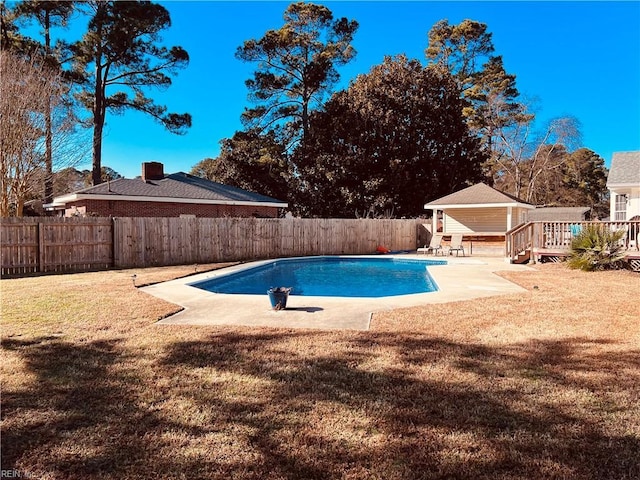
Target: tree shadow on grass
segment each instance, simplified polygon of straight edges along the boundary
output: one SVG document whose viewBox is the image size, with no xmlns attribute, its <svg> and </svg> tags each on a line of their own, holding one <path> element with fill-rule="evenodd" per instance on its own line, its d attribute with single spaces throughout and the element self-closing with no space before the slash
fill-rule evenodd
<svg viewBox="0 0 640 480">
<path fill-rule="evenodd" d="M 632 433 L 640 427 L 638 420 L 626 430 L 622 421 L 611 430 L 605 425 L 634 403 L 640 388 L 640 351 L 592 353 L 599 342 L 586 339 L 539 341 L 495 347 L 454 342 L 417 335 L 353 335 L 345 349 L 335 348 L 325 354 L 294 355 L 277 347 L 278 338 L 236 334 L 215 336 L 203 341 L 174 344 L 161 365 L 169 370 L 182 364 L 266 380 L 273 386 L 246 417 L 222 402 L 218 419 L 229 428 L 241 423 L 255 431 L 249 443 L 265 460 L 268 471 L 281 478 L 337 478 L 361 471 L 364 478 L 632 478 L 640 475 L 640 438 Z M 379 367 L 371 368 L 379 355 L 397 358 Z M 438 376 L 429 376 L 430 365 L 439 368 Z M 314 428 L 298 423 L 301 418 L 313 423 Z M 443 375 L 443 367 L 451 370 L 451 379 Z M 629 378 L 619 378 L 623 371 Z"/>
<path fill-rule="evenodd" d="M 165 429 L 184 429 L 184 425 L 175 425 L 169 420 L 158 418 L 152 409 L 141 407 L 139 386 L 140 380 L 135 371 L 127 369 L 128 355 L 117 340 L 68 343 L 55 337 L 44 337 L 26 341 L 11 339 L 3 340 L 1 349 L 17 353 L 24 359 L 28 373 L 34 374 L 33 382 L 21 389 L 3 388 L 2 468 L 29 478 L 124 478 L 141 465 L 147 465 L 133 478 L 143 478 L 146 472 L 153 472 L 153 458 L 157 457 L 160 444 L 152 444 L 145 439 L 145 435 L 159 426 Z"/>
<path fill-rule="evenodd" d="M 22 390 L 3 388 L 2 469 L 15 468 L 46 478 L 144 478 L 337 479 L 536 478 L 619 479 L 640 477 L 638 395 L 640 388 L 640 352 L 582 338 L 493 346 L 450 341 L 420 334 L 289 332 L 223 332 L 200 339 L 170 343 L 161 357 L 139 360 L 140 352 L 127 350 L 119 340 L 69 343 L 56 338 L 3 341 L 2 348 L 20 356 L 35 380 Z"/>
</svg>

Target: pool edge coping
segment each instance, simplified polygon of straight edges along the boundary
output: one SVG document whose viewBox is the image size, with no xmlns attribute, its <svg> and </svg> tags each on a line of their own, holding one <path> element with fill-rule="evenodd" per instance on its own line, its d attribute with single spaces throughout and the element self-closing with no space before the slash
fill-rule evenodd
<svg viewBox="0 0 640 480">
<path fill-rule="evenodd" d="M 368 259 L 391 260 L 401 259 L 419 262 L 426 262 L 424 261 L 439 262 L 426 266 L 430 267 L 447 265 L 447 259 L 409 257 L 405 254 L 399 255 L 321 255 L 311 256 L 281 257 L 273 259 L 252 261 L 202 273 L 203 275 L 210 274 L 204 278 L 186 283 L 188 286 L 199 288 L 197 284 L 204 283 L 222 277 L 234 275 L 248 270 L 261 268 L 269 264 L 281 261 L 298 261 L 310 259 L 316 259 L 320 260 L 324 258 L 339 259 Z M 409 295 L 435 293 L 433 292 L 416 292 L 407 294 L 391 295 L 383 297 L 337 296 L 333 298 L 347 299 L 351 298 L 364 299 L 372 299 L 394 297 Z M 331 297 L 326 295 L 300 295 L 292 294 L 292 296 L 299 296 L 320 298 Z M 439 286 L 429 271 L 430 278 L 438 291 Z M 214 293 L 230 295 L 246 295 L 241 293 L 226 293 L 214 292 L 208 291 Z M 245 294 L 248 295 L 262 295 L 259 293 Z M 195 275 L 188 278 L 193 279 Z"/>
<path fill-rule="evenodd" d="M 330 330 L 341 329 L 369 330 L 374 312 L 417 306 L 433 303 L 446 303 L 526 291 L 521 287 L 495 274 L 498 270 L 531 270 L 529 266 L 508 264 L 494 257 L 451 257 L 446 265 L 431 265 L 429 271 L 439 290 L 435 292 L 421 293 L 377 298 L 355 297 L 316 297 L 292 296 L 290 308 L 277 312 L 271 310 L 267 295 L 222 294 L 209 292 L 191 285 L 202 281 L 245 269 L 250 265 L 257 266 L 279 259 L 262 260 L 235 265 L 141 288 L 146 293 L 183 307 L 182 311 L 158 321 L 158 325 L 216 325 L 285 328 L 304 328 Z M 418 260 L 430 260 L 414 254 L 384 256 Z M 333 257 L 381 258 L 379 255 L 342 255 Z M 287 258 L 310 258 L 306 257 L 282 257 Z"/>
</svg>

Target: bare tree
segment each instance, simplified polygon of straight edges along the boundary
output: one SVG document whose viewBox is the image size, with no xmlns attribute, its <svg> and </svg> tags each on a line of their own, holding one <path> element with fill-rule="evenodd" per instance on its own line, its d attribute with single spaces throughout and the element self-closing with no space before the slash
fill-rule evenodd
<svg viewBox="0 0 640 480">
<path fill-rule="evenodd" d="M 25 21 L 35 20 L 42 30 L 42 45 L 37 44 L 48 64 L 57 68 L 61 68 L 59 49 L 53 47 L 51 37 L 52 30 L 56 27 L 66 27 L 74 8 L 74 2 L 62 1 L 22 0 L 15 8 L 15 13 Z M 53 140 L 52 136 L 53 130 L 53 113 L 51 108 L 47 107 L 44 112 L 45 118 L 45 156 L 46 172 L 44 180 L 44 202 L 51 202 L 53 198 Z"/>
<path fill-rule="evenodd" d="M 73 164 L 82 157 L 81 144 L 73 137 L 75 119 L 64 106 L 62 100 L 67 88 L 57 71 L 47 67 L 43 59 L 35 56 L 29 59 L 21 58 L 7 51 L 1 51 L 0 57 L 0 216 L 5 217 L 12 215 L 22 216 L 25 200 L 42 194 L 42 175 L 46 168 L 46 148 L 47 112 L 50 104 L 52 113 L 51 121 L 52 129 L 51 148 L 60 151 L 56 158 L 60 159 L 58 166 Z"/>
<path fill-rule="evenodd" d="M 497 130 L 495 145 L 495 153 L 493 158 L 494 180 L 495 184 L 501 188 L 528 202 L 535 202 L 540 196 L 538 190 L 538 183 L 543 173 L 548 174 L 555 171 L 559 172 L 567 161 L 570 152 L 579 146 L 581 138 L 579 121 L 572 117 L 563 117 L 552 119 L 541 130 L 535 130 L 532 120 L 533 116 L 524 111 L 520 120 L 516 123 Z"/>
<path fill-rule="evenodd" d="M 531 202 L 535 201 L 538 195 L 538 181 L 543 173 L 559 172 L 569 159 L 569 151 L 574 150 L 580 143 L 581 137 L 579 121 L 573 117 L 561 117 L 550 120 L 535 143 L 535 150 L 528 163 L 528 170 L 526 178 L 526 201 Z"/>
<path fill-rule="evenodd" d="M 494 183 L 503 189 L 511 191 L 516 197 L 520 198 L 522 193 L 525 175 L 525 166 L 529 156 L 531 147 L 530 147 L 532 123 L 530 120 L 516 123 L 505 128 L 497 129 L 493 146 L 494 150 L 494 154 L 492 159 L 494 174 Z"/>
</svg>

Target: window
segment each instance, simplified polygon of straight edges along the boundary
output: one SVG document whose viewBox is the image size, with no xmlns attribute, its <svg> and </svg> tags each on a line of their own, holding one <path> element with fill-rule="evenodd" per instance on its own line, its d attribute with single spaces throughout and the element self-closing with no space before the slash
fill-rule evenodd
<svg viewBox="0 0 640 480">
<path fill-rule="evenodd" d="M 617 221 L 626 221 L 626 215 L 627 195 L 616 195 L 615 201 L 615 205 L 614 220 Z"/>
</svg>

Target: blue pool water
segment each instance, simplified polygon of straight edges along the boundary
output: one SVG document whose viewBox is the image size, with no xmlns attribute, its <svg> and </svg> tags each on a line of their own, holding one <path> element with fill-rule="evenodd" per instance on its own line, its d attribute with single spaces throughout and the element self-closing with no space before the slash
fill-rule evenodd
<svg viewBox="0 0 640 480">
<path fill-rule="evenodd" d="M 447 261 L 385 258 L 316 257 L 300 259 L 280 259 L 267 264 L 220 277 L 193 284 L 193 286 L 215 293 L 240 294 L 257 294 L 264 295 L 270 287 L 292 287 L 291 295 L 346 297 L 383 297 L 437 291 L 437 287 L 427 270 L 428 265 L 445 265 Z"/>
</svg>

